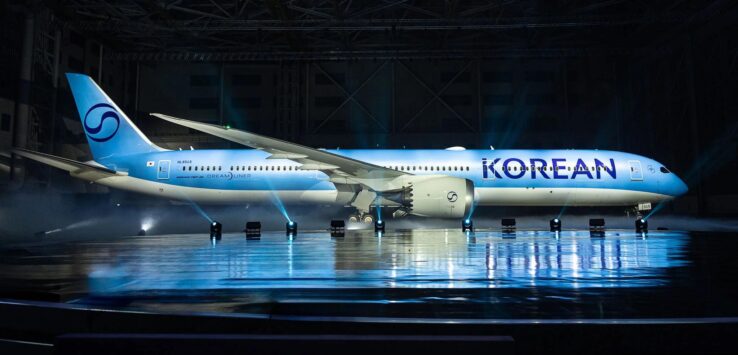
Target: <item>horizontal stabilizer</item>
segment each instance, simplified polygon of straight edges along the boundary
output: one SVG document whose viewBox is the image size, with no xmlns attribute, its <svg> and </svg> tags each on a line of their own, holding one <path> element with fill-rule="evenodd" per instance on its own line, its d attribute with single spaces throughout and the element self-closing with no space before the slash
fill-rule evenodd
<svg viewBox="0 0 738 355">
<path fill-rule="evenodd" d="M 37 161 L 62 170 L 68 171 L 71 175 L 89 180 L 93 180 L 116 175 L 128 175 L 125 173 L 118 172 L 101 166 L 95 165 L 91 163 L 81 162 L 70 159 L 33 151 L 24 149 L 13 149 L 13 153 L 23 157 Z"/>
</svg>

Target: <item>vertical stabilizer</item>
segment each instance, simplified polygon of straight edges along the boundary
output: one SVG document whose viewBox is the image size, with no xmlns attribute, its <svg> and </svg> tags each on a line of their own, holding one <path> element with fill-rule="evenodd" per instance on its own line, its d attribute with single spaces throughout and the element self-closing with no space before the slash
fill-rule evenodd
<svg viewBox="0 0 738 355">
<path fill-rule="evenodd" d="M 66 75 L 73 94 L 82 124 L 85 133 L 92 153 L 95 160 L 107 158 L 113 156 L 134 154 L 158 151 L 162 149 L 151 143 L 148 139 L 130 120 L 125 114 L 89 76 L 83 74 L 67 73 Z"/>
</svg>

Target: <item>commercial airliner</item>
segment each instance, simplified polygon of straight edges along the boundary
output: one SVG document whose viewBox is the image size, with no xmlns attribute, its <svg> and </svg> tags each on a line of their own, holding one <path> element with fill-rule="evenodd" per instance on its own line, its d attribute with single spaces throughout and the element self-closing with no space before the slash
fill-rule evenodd
<svg viewBox="0 0 738 355">
<path fill-rule="evenodd" d="M 584 150 L 467 150 L 459 147 L 442 150 L 317 149 L 228 127 L 177 118 L 157 113 L 151 116 L 253 148 L 240 150 L 167 150 L 153 144 L 91 78 L 85 75 L 69 73 L 67 77 L 94 160 L 83 162 L 17 148 L 16 154 L 68 171 L 72 176 L 106 186 L 176 200 L 215 204 L 240 204 L 269 201 L 276 197 L 286 204 L 335 204 L 351 208 L 349 220 L 371 223 L 378 208 L 397 217 L 411 215 L 440 218 L 469 218 L 475 206 L 625 206 L 647 210 L 652 204 L 675 198 L 687 192 L 686 183 L 657 161 L 638 155 L 614 151 Z"/>
</svg>

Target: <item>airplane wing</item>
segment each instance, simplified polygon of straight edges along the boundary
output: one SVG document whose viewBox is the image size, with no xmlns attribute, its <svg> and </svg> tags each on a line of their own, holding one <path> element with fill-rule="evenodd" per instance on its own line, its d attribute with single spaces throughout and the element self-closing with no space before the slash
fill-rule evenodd
<svg viewBox="0 0 738 355">
<path fill-rule="evenodd" d="M 297 144 L 232 128 L 227 128 L 212 124 L 205 123 L 182 119 L 158 113 L 151 113 L 151 115 L 170 122 L 206 133 L 237 143 L 265 151 L 272 155 L 267 159 L 287 159 L 302 164 L 301 169 L 306 170 L 317 170 L 322 171 L 333 178 L 349 178 L 353 177 L 361 179 L 392 178 L 410 174 L 396 170 L 383 167 L 320 150 Z"/>
<path fill-rule="evenodd" d="M 37 161 L 60 169 L 68 171 L 71 175 L 93 181 L 103 178 L 118 175 L 126 175 L 125 173 L 119 172 L 100 166 L 94 165 L 90 163 L 81 162 L 65 158 L 47 154 L 24 149 L 13 149 L 13 153 L 23 157 Z"/>
</svg>

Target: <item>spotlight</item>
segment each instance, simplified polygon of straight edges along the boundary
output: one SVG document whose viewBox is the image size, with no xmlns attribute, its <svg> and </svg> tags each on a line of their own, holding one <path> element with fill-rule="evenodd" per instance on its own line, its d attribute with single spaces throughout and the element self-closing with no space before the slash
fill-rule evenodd
<svg viewBox="0 0 738 355">
<path fill-rule="evenodd" d="M 605 220 L 602 218 L 592 218 L 594 219 L 589 219 L 589 228 L 591 232 L 593 230 L 598 231 L 604 231 L 605 229 Z"/>
<path fill-rule="evenodd" d="M 467 218 L 462 221 L 462 232 L 472 232 L 473 230 L 473 222 L 471 219 Z"/>
<path fill-rule="evenodd" d="M 344 237 L 345 235 L 345 222 L 342 220 L 331 220 L 330 227 L 330 232 L 332 237 Z"/>
<path fill-rule="evenodd" d="M 222 224 L 216 221 L 212 221 L 210 225 L 210 238 L 213 239 L 217 239 L 217 240 L 221 239 L 222 233 Z"/>
<path fill-rule="evenodd" d="M 145 236 L 146 234 L 146 229 L 141 229 L 137 234 L 137 236 Z"/>
<path fill-rule="evenodd" d="M 286 224 L 286 234 L 289 235 L 296 235 L 297 233 L 297 223 L 293 221 L 288 221 Z"/>
<path fill-rule="evenodd" d="M 261 223 L 258 221 L 250 221 L 246 223 L 246 224 L 244 232 L 245 232 L 247 238 L 255 237 L 259 237 L 261 233 Z"/>
<path fill-rule="evenodd" d="M 589 223 L 590 237 L 604 237 L 605 235 L 605 220 L 602 218 L 595 218 L 589 220 Z"/>
<path fill-rule="evenodd" d="M 559 218 L 555 218 L 550 220 L 550 231 L 553 232 L 561 231 L 562 225 L 561 226 L 561 221 Z"/>
<path fill-rule="evenodd" d="M 375 223 L 375 232 L 384 232 L 385 230 L 385 224 L 383 220 L 377 220 Z"/>
<path fill-rule="evenodd" d="M 637 232 L 644 232 L 648 230 L 648 221 L 642 218 L 641 219 L 637 219 L 635 222 L 635 227 Z"/>
<path fill-rule="evenodd" d="M 514 232 L 516 229 L 516 220 L 513 218 L 504 218 L 501 220 L 502 230 L 504 232 Z"/>
</svg>

